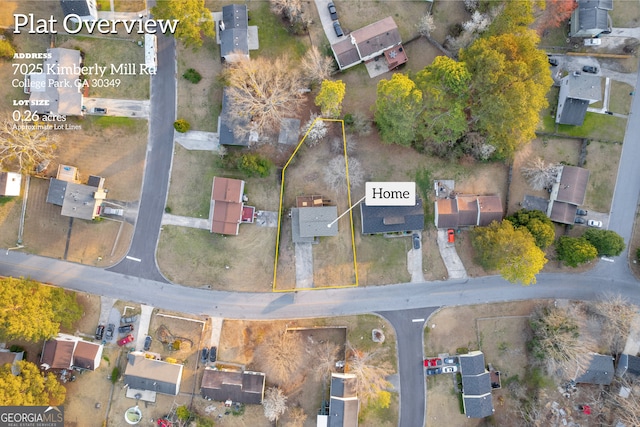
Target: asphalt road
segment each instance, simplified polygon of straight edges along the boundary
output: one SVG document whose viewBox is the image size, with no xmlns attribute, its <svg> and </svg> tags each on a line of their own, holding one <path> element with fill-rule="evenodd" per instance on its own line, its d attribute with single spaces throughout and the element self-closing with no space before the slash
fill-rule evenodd
<svg viewBox="0 0 640 427">
<path fill-rule="evenodd" d="M 151 90 L 149 128 L 149 136 L 138 215 L 132 240 L 126 257 L 108 270 L 119 273 L 162 282 L 167 282 L 157 267 L 155 255 L 167 195 L 173 152 L 173 125 L 176 115 L 176 68 L 175 41 L 173 37 L 168 37 L 158 34 L 157 39 L 157 52 L 158 70 L 156 75 L 151 78 Z"/>
</svg>

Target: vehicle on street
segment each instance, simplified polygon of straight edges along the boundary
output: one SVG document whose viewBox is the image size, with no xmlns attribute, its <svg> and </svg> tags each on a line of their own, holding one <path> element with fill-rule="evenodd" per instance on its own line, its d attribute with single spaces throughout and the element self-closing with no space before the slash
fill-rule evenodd
<svg viewBox="0 0 640 427">
<path fill-rule="evenodd" d="M 588 222 L 588 226 L 597 228 L 601 228 L 603 225 L 602 221 L 596 220 L 589 220 Z"/>
<path fill-rule="evenodd" d="M 97 108 L 93 108 L 93 113 L 100 114 L 105 114 L 107 113 L 107 109 L 106 108 L 96 107 Z"/>
<path fill-rule="evenodd" d="M 150 348 L 152 341 L 152 337 L 147 335 L 145 339 L 143 349 L 144 351 L 148 351 Z"/>
<path fill-rule="evenodd" d="M 338 16 L 337 11 L 333 2 L 329 2 L 327 6 L 330 14 L 331 18 L 332 21 L 336 21 L 338 18 Z"/>
<path fill-rule="evenodd" d="M 420 249 L 420 245 L 421 245 L 420 241 L 420 237 L 418 234 L 414 233 L 412 236 L 413 244 L 413 248 L 417 250 Z"/>
<path fill-rule="evenodd" d="M 207 347 L 206 347 L 201 350 L 201 361 L 202 363 L 206 363 L 208 359 L 209 351 Z"/>
<path fill-rule="evenodd" d="M 117 343 L 119 346 L 123 346 L 133 341 L 134 340 L 134 336 L 132 334 L 128 334 L 127 336 L 119 340 Z"/>
<path fill-rule="evenodd" d="M 424 366 L 426 367 L 433 366 L 437 366 L 442 365 L 442 360 L 439 358 L 434 358 L 430 359 L 425 359 L 424 362 Z"/>
<path fill-rule="evenodd" d="M 129 317 L 124 316 L 120 319 L 120 323 L 123 324 L 135 323 L 137 320 L 138 316 L 137 315 L 133 315 L 131 316 L 127 316 Z"/>
<path fill-rule="evenodd" d="M 588 211 L 586 210 L 581 209 L 577 209 L 576 214 L 577 215 L 581 216 L 585 216 L 588 215 Z"/>
<path fill-rule="evenodd" d="M 435 375 L 443 373 L 441 368 L 430 368 L 426 370 L 426 375 Z"/>
<path fill-rule="evenodd" d="M 579 217 L 575 217 L 574 222 L 576 224 L 585 224 L 586 222 L 587 221 L 583 218 Z"/>
<path fill-rule="evenodd" d="M 107 328 L 106 333 L 105 339 L 108 341 L 112 339 L 113 339 L 113 335 L 115 331 L 115 325 L 113 324 L 109 324 Z"/>
<path fill-rule="evenodd" d="M 95 333 L 95 339 L 98 340 L 102 340 L 104 335 L 105 328 L 104 325 L 98 325 L 98 326 Z"/>
<path fill-rule="evenodd" d="M 339 22 L 340 21 L 334 21 L 333 24 L 334 30 L 336 34 L 337 37 L 342 37 L 344 34 Z"/>
<path fill-rule="evenodd" d="M 552 66 L 558 66 L 559 64 L 559 62 L 557 58 L 553 58 L 549 57 L 548 60 L 549 64 Z"/>
<path fill-rule="evenodd" d="M 458 371 L 458 367 L 456 366 L 445 366 L 447 367 L 443 367 L 442 370 L 443 373 L 454 373 Z"/>
<path fill-rule="evenodd" d="M 458 358 L 456 357 L 449 357 L 442 360 L 445 362 L 443 363 L 449 365 L 453 364 L 457 364 L 458 362 Z"/>
<path fill-rule="evenodd" d="M 216 346 L 212 346 L 210 349 L 209 354 L 209 361 L 211 362 L 215 362 L 217 358 L 217 348 Z"/>
<path fill-rule="evenodd" d="M 126 324 L 128 325 L 123 325 L 118 328 L 118 332 L 121 334 L 129 333 L 130 332 L 134 330 L 134 328 L 133 324 Z"/>
<path fill-rule="evenodd" d="M 447 230 L 447 234 L 448 242 L 450 243 L 454 243 L 455 241 L 455 233 L 454 229 L 449 229 Z"/>
<path fill-rule="evenodd" d="M 594 66 L 583 66 L 582 71 L 588 73 L 597 74 L 598 72 L 598 68 Z"/>
</svg>

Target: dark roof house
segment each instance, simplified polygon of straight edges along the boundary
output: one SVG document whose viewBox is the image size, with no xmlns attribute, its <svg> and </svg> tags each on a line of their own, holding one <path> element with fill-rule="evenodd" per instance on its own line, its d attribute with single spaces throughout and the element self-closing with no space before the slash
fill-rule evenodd
<svg viewBox="0 0 640 427">
<path fill-rule="evenodd" d="M 495 221 L 501 221 L 503 216 L 503 209 L 501 200 L 498 195 L 488 195 L 482 196 L 454 194 L 447 198 L 441 198 L 435 201 L 435 223 L 437 228 L 452 228 L 472 226 L 486 226 Z"/>
<path fill-rule="evenodd" d="M 572 166 L 562 165 L 556 178 L 556 182 L 553 183 L 550 195 L 550 200 L 547 209 L 547 215 L 552 221 L 565 224 L 573 224 L 578 206 L 584 204 L 590 172 L 586 169 Z"/>
<path fill-rule="evenodd" d="M 81 88 L 74 83 L 80 78 L 79 72 L 82 61 L 80 50 L 61 48 L 47 48 L 50 58 L 44 59 L 43 72 L 39 73 L 33 73 L 25 75 L 25 85 L 24 92 L 30 94 L 30 110 L 39 114 L 74 115 L 82 115 L 82 97 Z"/>
<path fill-rule="evenodd" d="M 417 197 L 415 206 L 368 206 L 363 201 L 360 205 L 362 228 L 362 234 L 398 233 L 416 231 L 424 229 L 424 211 L 421 198 Z"/>
<path fill-rule="evenodd" d="M 589 105 L 602 100 L 601 77 L 576 73 L 571 73 L 561 79 L 556 118 L 556 123 L 561 124 L 580 126 L 583 124 L 586 114 Z"/>
<path fill-rule="evenodd" d="M 328 423 L 328 427 L 358 427 L 358 422 L 359 402 L 356 391 L 357 383 L 357 379 L 354 374 L 346 373 L 332 373 L 331 377 L 330 396 Z"/>
<path fill-rule="evenodd" d="M 368 25 L 351 33 L 338 42 L 331 46 L 333 52 L 340 70 L 343 70 L 373 59 L 383 55 L 390 71 L 402 64 L 407 62 L 407 56 L 402 45 L 401 37 L 397 26 L 392 17 L 388 17 Z"/>
<path fill-rule="evenodd" d="M 60 0 L 60 1 L 65 17 L 70 15 L 75 15 L 78 16 L 80 21 L 94 21 L 98 19 L 96 0 Z M 78 24 L 78 19 L 74 16 L 68 19 Z"/>
<path fill-rule="evenodd" d="M 596 37 L 602 34 L 607 34 L 611 33 L 612 28 L 611 20 L 609 16 L 609 11 L 613 10 L 613 0 L 577 0 L 578 5 L 571 15 L 569 37 Z"/>
<path fill-rule="evenodd" d="M 17 173 L 11 172 L 0 172 L 0 196 L 19 196 L 21 188 L 21 181 L 22 175 Z"/>
<path fill-rule="evenodd" d="M 230 235 L 238 235 L 240 222 L 243 222 L 243 210 L 244 206 L 243 199 L 245 181 L 241 180 L 219 177 L 213 177 L 212 192 L 210 207 L 211 232 L 216 233 Z"/>
<path fill-rule="evenodd" d="M 219 144 L 224 145 L 241 146 L 245 147 L 249 146 L 252 138 L 250 132 L 234 130 L 249 126 L 249 120 L 246 118 L 234 116 L 232 120 L 230 110 L 233 99 L 229 96 L 230 90 L 226 86 L 223 90 L 222 109 L 218 119 L 218 124 Z"/>
<path fill-rule="evenodd" d="M 465 415 L 469 418 L 483 418 L 492 415 L 494 411 L 491 392 L 492 389 L 491 384 L 490 373 L 486 370 L 484 356 L 482 352 L 478 351 L 474 351 L 467 354 L 459 355 L 460 370 L 462 378 L 462 394 L 464 410 Z"/>
<path fill-rule="evenodd" d="M 85 341 L 78 337 L 65 334 L 59 334 L 55 338 L 45 341 L 40 360 L 41 367 L 46 370 L 51 369 L 59 370 L 76 368 L 77 369 L 93 371 L 99 367 L 103 351 L 103 347 L 101 344 Z"/>
<path fill-rule="evenodd" d="M 224 402 L 228 400 L 248 404 L 261 404 L 264 396 L 265 384 L 265 373 L 246 371 L 242 372 L 234 371 L 223 371 L 215 369 L 206 368 L 203 375 L 200 389 L 202 397 L 209 400 Z"/>
<path fill-rule="evenodd" d="M 604 355 L 593 353 L 589 354 L 589 364 L 587 367 L 580 369 L 575 379 L 575 383 L 603 385 L 609 385 L 613 381 L 614 371 L 613 357 L 609 355 Z"/>
<path fill-rule="evenodd" d="M 218 23 L 221 59 L 226 62 L 231 62 L 236 61 L 242 58 L 249 58 L 249 52 L 248 11 L 246 5 L 233 4 L 222 7 L 222 19 Z"/>
<path fill-rule="evenodd" d="M 183 372 L 183 365 L 170 363 L 158 360 L 146 358 L 143 352 L 135 351 L 127 354 L 127 363 L 124 374 L 124 383 L 131 389 L 155 392 L 170 395 L 177 395 L 179 391 Z"/>
<path fill-rule="evenodd" d="M 621 354 L 619 358 L 615 373 L 617 377 L 630 379 L 637 380 L 640 376 L 640 357 L 626 354 Z"/>
</svg>

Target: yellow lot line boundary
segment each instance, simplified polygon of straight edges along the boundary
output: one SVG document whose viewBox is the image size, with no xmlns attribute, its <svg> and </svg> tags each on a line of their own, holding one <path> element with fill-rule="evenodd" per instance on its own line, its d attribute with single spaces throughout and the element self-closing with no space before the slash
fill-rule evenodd
<svg viewBox="0 0 640 427">
<path fill-rule="evenodd" d="M 285 182 L 285 173 L 287 168 L 303 144 L 309 133 L 318 121 L 333 122 L 341 123 L 341 127 L 343 142 L 343 153 L 345 160 L 345 169 L 347 188 L 347 195 L 349 207 L 352 207 L 349 172 L 349 168 L 344 120 L 338 119 L 316 118 L 296 147 L 294 151 L 284 166 L 281 173 L 280 198 L 279 205 L 274 267 L 272 292 L 295 292 L 301 290 L 310 290 L 333 289 L 357 287 L 359 284 L 356 253 L 354 228 L 353 221 L 353 209 L 349 210 L 350 229 L 354 268 L 355 283 L 350 284 L 308 288 L 277 289 L 277 271 L 281 230 L 281 223 L 283 215 L 284 190 Z"/>
</svg>

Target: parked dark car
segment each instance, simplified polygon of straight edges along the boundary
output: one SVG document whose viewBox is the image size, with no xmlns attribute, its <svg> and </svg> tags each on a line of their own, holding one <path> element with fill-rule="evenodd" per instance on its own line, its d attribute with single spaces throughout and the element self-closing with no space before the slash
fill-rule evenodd
<svg viewBox="0 0 640 427">
<path fill-rule="evenodd" d="M 582 71 L 588 73 L 597 74 L 598 72 L 598 68 L 594 66 L 583 66 Z"/>
<path fill-rule="evenodd" d="M 212 346 L 210 349 L 209 354 L 209 361 L 211 362 L 215 362 L 217 358 L 217 348 L 216 346 Z"/>
<path fill-rule="evenodd" d="M 420 236 L 417 234 L 413 234 L 412 236 L 413 244 L 413 248 L 417 250 L 420 249 L 420 244 L 421 246 L 420 240 Z"/>
<path fill-rule="evenodd" d="M 557 58 L 553 58 L 549 57 L 548 60 L 549 64 L 552 66 L 558 66 L 559 64 L 559 62 Z"/>
<path fill-rule="evenodd" d="M 108 341 L 112 339 L 115 331 L 115 325 L 113 324 L 109 324 L 107 328 L 106 333 L 105 339 Z"/>
<path fill-rule="evenodd" d="M 133 324 L 126 324 L 128 325 L 123 325 L 118 328 L 118 332 L 121 334 L 125 334 L 130 332 L 134 330 L 134 328 Z"/>
<path fill-rule="evenodd" d="M 574 219 L 574 223 L 579 224 L 585 224 L 586 222 L 585 218 L 577 217 Z"/>
<path fill-rule="evenodd" d="M 144 346 L 143 347 L 144 351 L 148 351 L 150 348 L 152 341 L 152 337 L 147 335 L 144 342 Z"/>
<path fill-rule="evenodd" d="M 133 315 L 131 316 L 127 316 L 129 317 L 124 316 L 120 319 L 120 323 L 122 324 L 126 324 L 135 323 L 137 320 L 138 316 L 137 315 Z"/>
<path fill-rule="evenodd" d="M 202 349 L 201 354 L 201 361 L 202 363 L 206 363 L 207 362 L 209 353 L 208 348 L 207 349 L 206 347 Z"/>
<path fill-rule="evenodd" d="M 105 108 L 97 107 L 93 109 L 93 112 L 97 114 L 105 114 L 107 113 L 107 109 Z"/>
<path fill-rule="evenodd" d="M 576 214 L 577 215 L 581 216 L 585 216 L 588 215 L 588 211 L 586 210 L 581 209 L 577 209 Z"/>
<path fill-rule="evenodd" d="M 95 339 L 98 340 L 102 340 L 104 335 L 105 328 L 104 325 L 99 325 L 96 330 L 95 335 Z"/>
<path fill-rule="evenodd" d="M 334 30 L 336 34 L 336 36 L 341 37 L 344 35 L 344 34 L 339 22 L 338 21 L 334 21 L 333 24 Z"/>
<path fill-rule="evenodd" d="M 426 370 L 426 375 L 434 375 L 441 374 L 442 372 L 442 368 L 430 368 Z"/>
<path fill-rule="evenodd" d="M 335 5 L 331 2 L 327 5 L 332 21 L 336 21 L 338 18 L 337 9 L 336 11 Z"/>
</svg>

